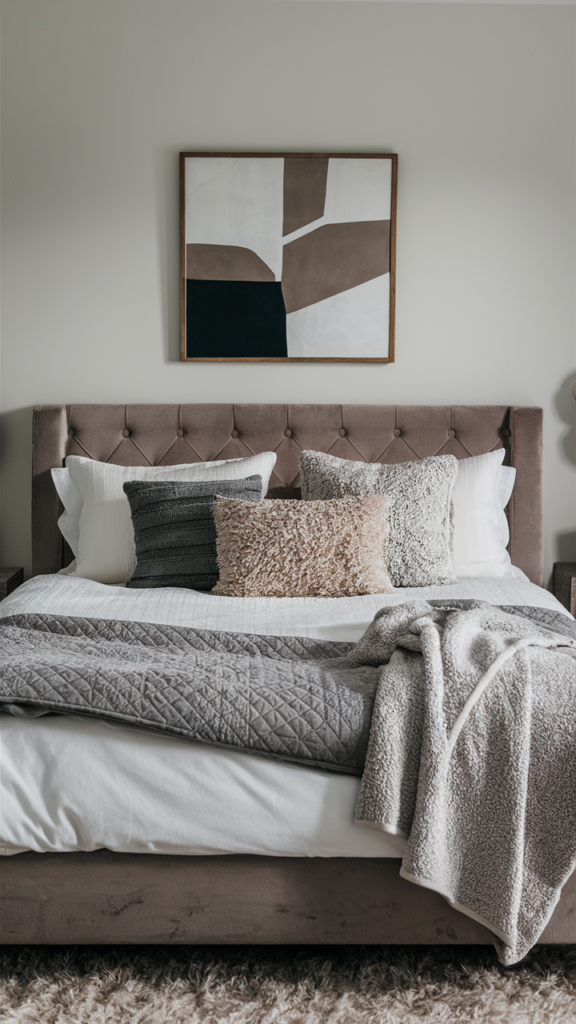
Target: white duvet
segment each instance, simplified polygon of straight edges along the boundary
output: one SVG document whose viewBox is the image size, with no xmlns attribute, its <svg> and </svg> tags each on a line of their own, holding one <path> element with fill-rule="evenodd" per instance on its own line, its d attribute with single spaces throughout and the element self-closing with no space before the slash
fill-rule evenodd
<svg viewBox="0 0 576 1024">
<path fill-rule="evenodd" d="M 0 853 L 92 850 L 104 847 L 115 851 L 169 854 L 207 854 L 252 853 L 276 856 L 305 856 L 402 857 L 404 839 L 356 828 L 351 824 L 360 781 L 353 777 L 301 767 L 177 739 L 166 738 L 70 717 L 55 717 L 23 720 L 1 715 L 1 754 Z M 135 620 L 264 634 L 309 636 L 321 639 L 358 640 L 379 608 L 411 598 L 476 598 L 494 603 L 549 607 L 568 614 L 552 595 L 531 583 L 518 570 L 518 577 L 463 580 L 452 586 L 399 590 L 390 595 L 334 599 L 276 599 L 230 598 L 179 589 L 133 590 L 60 575 L 35 577 L 1 603 L 0 615 L 34 612 Z"/>
</svg>

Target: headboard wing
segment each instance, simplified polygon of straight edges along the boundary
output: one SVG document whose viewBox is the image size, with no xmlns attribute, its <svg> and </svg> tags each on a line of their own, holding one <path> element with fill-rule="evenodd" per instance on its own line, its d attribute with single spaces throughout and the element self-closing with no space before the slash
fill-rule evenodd
<svg viewBox="0 0 576 1024">
<path fill-rule="evenodd" d="M 449 452 L 462 459 L 505 446 L 507 462 L 517 469 L 516 485 L 509 509 L 511 559 L 537 584 L 542 580 L 542 409 L 525 407 L 477 406 L 283 405 L 278 404 L 100 405 L 37 406 L 34 411 L 33 454 L 33 564 L 35 573 L 53 573 L 63 566 L 66 552 L 56 522 L 62 510 L 50 476 L 51 468 L 63 465 L 65 457 L 72 454 L 123 465 L 168 465 L 242 457 L 271 449 L 279 456 L 268 494 L 273 497 L 297 496 L 299 452 L 306 447 L 359 461 L 397 463 Z"/>
</svg>

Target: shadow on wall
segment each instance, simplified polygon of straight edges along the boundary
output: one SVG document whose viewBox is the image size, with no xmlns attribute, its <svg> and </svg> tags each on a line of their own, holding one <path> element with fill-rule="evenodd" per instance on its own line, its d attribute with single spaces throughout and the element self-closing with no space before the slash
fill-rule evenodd
<svg viewBox="0 0 576 1024">
<path fill-rule="evenodd" d="M 572 465 L 576 465 L 576 402 L 572 390 L 576 385 L 576 370 L 565 378 L 555 398 L 555 405 L 561 419 L 569 428 L 561 441 L 562 450 L 565 456 Z"/>
<path fill-rule="evenodd" d="M 566 562 L 576 562 L 576 531 L 556 533 L 556 549 L 557 561 Z"/>
<path fill-rule="evenodd" d="M 2 525 L 1 564 L 5 566 L 24 566 L 26 577 L 31 574 L 32 561 L 31 554 L 31 497 L 32 453 L 32 406 L 3 413 L 0 419 L 1 442 L 0 451 L 0 469 L 2 481 L 2 512 L 1 521 Z"/>
<path fill-rule="evenodd" d="M 179 191 L 179 166 L 178 151 L 171 146 L 157 146 L 155 150 L 156 172 L 156 204 L 159 263 L 158 271 L 159 275 L 162 307 L 164 355 L 165 362 L 180 362 L 180 320 L 179 215 L 178 195 Z M 182 143 L 180 149 L 184 151 L 191 146 Z"/>
</svg>

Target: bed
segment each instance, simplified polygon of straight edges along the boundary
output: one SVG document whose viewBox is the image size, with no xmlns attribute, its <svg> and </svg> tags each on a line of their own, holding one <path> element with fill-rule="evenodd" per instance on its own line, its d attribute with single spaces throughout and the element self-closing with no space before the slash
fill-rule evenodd
<svg viewBox="0 0 576 1024">
<path fill-rule="evenodd" d="M 488 943 L 493 939 L 487 928 L 449 906 L 441 896 L 398 877 L 403 840 L 351 827 L 357 779 L 197 746 L 192 757 L 186 743 L 64 718 L 45 721 L 3 721 L 7 816 L 20 825 L 2 837 L 0 938 L 7 943 Z M 2 603 L 2 615 L 32 612 L 114 618 L 244 632 L 357 641 L 380 606 L 406 600 L 406 593 L 337 599 L 283 599 L 282 625 L 277 618 L 278 600 L 218 597 L 191 591 L 134 591 L 59 574 L 72 558 L 56 525 L 61 507 L 49 473 L 71 454 L 126 466 L 169 465 L 243 457 L 271 450 L 278 454 L 268 497 L 298 497 L 298 457 L 304 447 L 359 461 L 395 463 L 447 453 L 463 459 L 503 447 L 518 476 L 508 510 L 511 561 L 522 572 L 507 577 L 464 580 L 447 587 L 419 590 L 419 598 L 474 597 L 495 604 L 561 608 L 542 588 L 542 410 L 499 406 L 454 407 L 301 405 L 75 405 L 38 407 L 34 414 L 33 489 L 33 578 Z M 576 890 L 572 874 L 540 942 L 575 942 Z M 11 803 L 30 806 L 28 816 L 11 815 Z M 183 806 L 182 779 L 188 796 Z"/>
</svg>

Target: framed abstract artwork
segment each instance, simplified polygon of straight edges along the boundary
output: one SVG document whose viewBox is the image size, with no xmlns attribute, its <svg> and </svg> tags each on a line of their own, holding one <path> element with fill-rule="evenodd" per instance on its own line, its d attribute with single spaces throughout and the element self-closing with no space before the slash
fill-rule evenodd
<svg viewBox="0 0 576 1024">
<path fill-rule="evenodd" d="M 180 153 L 181 252 L 181 360 L 186 361 L 315 361 L 394 362 L 394 341 L 397 156 L 392 154 L 356 154 Z"/>
</svg>

